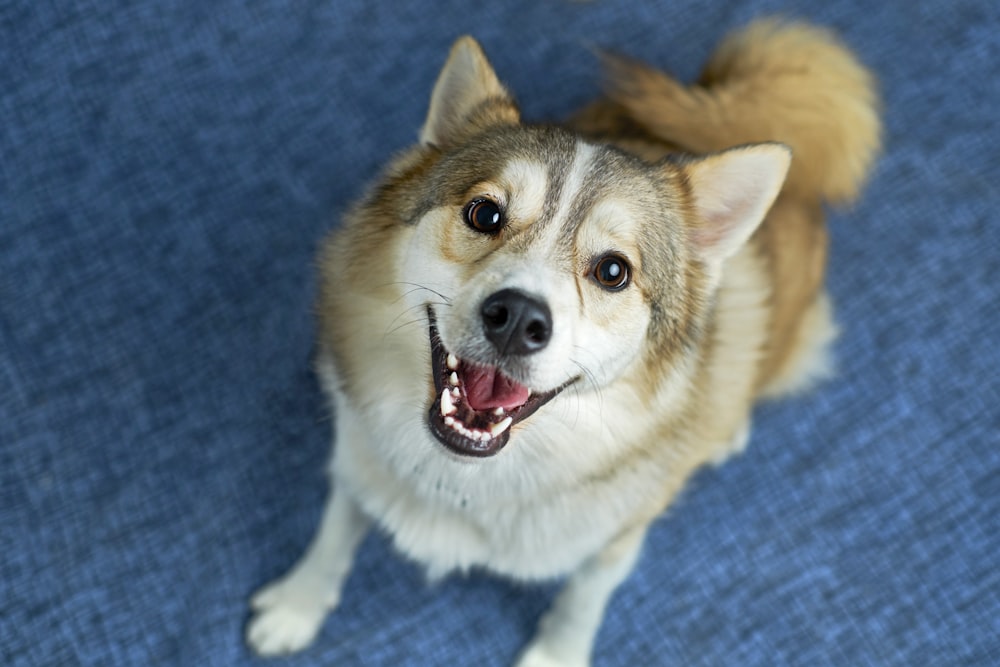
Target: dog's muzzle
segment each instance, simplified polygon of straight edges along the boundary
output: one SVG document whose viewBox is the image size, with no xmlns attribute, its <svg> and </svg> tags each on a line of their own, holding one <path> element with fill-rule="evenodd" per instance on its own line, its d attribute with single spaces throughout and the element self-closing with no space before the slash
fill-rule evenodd
<svg viewBox="0 0 1000 667">
<path fill-rule="evenodd" d="M 433 309 L 428 305 L 429 335 L 432 355 L 431 368 L 436 396 L 428 412 L 428 425 L 434 436 L 451 451 L 464 456 L 487 457 L 498 453 L 509 441 L 512 426 L 528 417 L 573 382 L 575 378 L 553 390 L 537 393 L 508 376 L 499 367 L 463 360 L 445 348 L 440 338 Z M 544 348 L 551 337 L 552 321 L 548 306 L 518 290 L 502 290 L 485 299 L 481 311 L 485 336 L 501 355 L 521 355 L 534 353 Z"/>
</svg>

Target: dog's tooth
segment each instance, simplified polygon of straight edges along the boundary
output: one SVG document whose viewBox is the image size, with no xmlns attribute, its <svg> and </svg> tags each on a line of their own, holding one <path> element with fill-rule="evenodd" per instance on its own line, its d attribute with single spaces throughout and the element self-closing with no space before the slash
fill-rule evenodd
<svg viewBox="0 0 1000 667">
<path fill-rule="evenodd" d="M 493 438 L 499 435 L 509 428 L 512 423 L 513 419 L 509 416 L 499 422 L 490 426 L 489 432 Z"/>
<path fill-rule="evenodd" d="M 453 398 L 458 399 L 460 396 L 460 391 L 458 387 L 454 387 L 451 389 L 451 393 L 453 397 Z"/>
<path fill-rule="evenodd" d="M 447 388 L 442 390 L 440 405 L 440 411 L 442 416 L 446 416 L 454 414 L 457 410 L 452 399 L 452 396 Z"/>
<path fill-rule="evenodd" d="M 449 377 L 449 381 L 451 385 L 457 386 L 459 383 L 459 379 L 456 372 L 452 372 Z"/>
<path fill-rule="evenodd" d="M 502 416 L 506 413 L 503 407 L 498 407 L 494 409 L 493 414 L 496 416 Z"/>
<path fill-rule="evenodd" d="M 454 418 L 450 416 L 446 416 L 444 419 L 444 423 L 449 426 L 454 426 L 456 422 Z"/>
<path fill-rule="evenodd" d="M 446 360 L 447 365 L 448 369 L 453 370 L 457 370 L 459 363 L 458 359 L 453 353 L 448 353 Z"/>
</svg>

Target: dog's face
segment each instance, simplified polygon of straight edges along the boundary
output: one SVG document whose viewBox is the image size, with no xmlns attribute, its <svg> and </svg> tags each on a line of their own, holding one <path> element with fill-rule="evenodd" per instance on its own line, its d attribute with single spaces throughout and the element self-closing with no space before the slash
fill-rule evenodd
<svg viewBox="0 0 1000 667">
<path fill-rule="evenodd" d="M 771 146 L 695 162 L 649 164 L 609 146 L 591 144 L 561 129 L 520 125 L 515 107 L 473 41 L 460 39 L 438 81 L 421 141 L 434 158 L 423 168 L 413 169 L 408 190 L 416 193 L 407 224 L 412 229 L 400 258 L 400 283 L 413 287 L 402 296 L 407 307 L 427 312 L 431 361 L 425 381 L 434 398 L 426 414 L 430 431 L 455 454 L 480 457 L 495 454 L 508 443 L 512 428 L 569 387 L 575 392 L 601 392 L 640 373 L 652 392 L 677 355 L 692 353 L 721 264 L 753 232 L 776 193 L 789 160 L 785 148 Z"/>
<path fill-rule="evenodd" d="M 426 306 L 432 321 L 434 403 L 429 412 L 429 423 L 436 436 L 455 451 L 475 455 L 495 454 L 507 441 L 512 424 L 524 419 L 571 384 L 582 383 L 580 390 L 598 391 L 618 378 L 638 357 L 650 324 L 653 299 L 660 295 L 684 295 L 681 254 L 672 213 L 676 208 L 654 169 L 615 151 L 587 144 L 567 133 L 545 128 L 504 127 L 484 132 L 450 152 L 435 167 L 429 179 L 434 184 L 429 209 L 418 219 L 402 265 L 405 280 L 436 291 Z M 682 312 L 684 306 L 664 297 L 659 306 Z M 414 307 L 429 296 L 420 290 L 410 293 Z M 643 223 L 650 218 L 664 223 L 654 232 Z M 646 263 L 658 257 L 657 269 L 647 270 Z M 676 284 L 676 291 L 659 290 L 664 283 Z"/>
</svg>

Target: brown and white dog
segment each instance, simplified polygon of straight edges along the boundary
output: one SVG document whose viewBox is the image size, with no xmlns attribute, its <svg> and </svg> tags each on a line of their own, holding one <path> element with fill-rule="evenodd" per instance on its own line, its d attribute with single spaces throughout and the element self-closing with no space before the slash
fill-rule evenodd
<svg viewBox="0 0 1000 667">
<path fill-rule="evenodd" d="M 570 576 L 518 665 L 586 665 L 609 596 L 632 569 L 648 526 L 674 498 L 695 469 L 745 447 L 754 400 L 796 391 L 827 371 L 826 348 L 836 332 L 823 286 L 826 242 L 822 205 L 855 199 L 879 147 L 880 125 L 872 77 L 831 34 L 813 27 L 765 20 L 727 38 L 693 87 L 628 60 L 609 58 L 610 92 L 565 127 L 523 124 L 514 103 L 473 38 L 458 39 L 436 84 L 419 143 L 394 160 L 330 238 L 321 253 L 319 371 L 337 416 L 330 496 L 315 540 L 291 572 L 254 595 L 247 641 L 261 655 L 289 652 L 306 647 L 337 602 L 357 545 L 372 522 L 390 535 L 401 553 L 426 565 L 431 577 L 477 568 L 522 580 Z"/>
</svg>

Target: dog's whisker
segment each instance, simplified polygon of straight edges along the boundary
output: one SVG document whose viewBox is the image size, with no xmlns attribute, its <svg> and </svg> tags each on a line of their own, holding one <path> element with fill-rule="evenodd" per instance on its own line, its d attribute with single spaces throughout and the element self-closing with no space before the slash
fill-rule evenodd
<svg viewBox="0 0 1000 667">
<path fill-rule="evenodd" d="M 409 295 L 423 290 L 423 288 L 416 287 L 403 292 L 397 299 L 392 302 L 397 303 L 402 300 Z"/>
<path fill-rule="evenodd" d="M 434 295 L 441 297 L 442 301 L 437 301 L 427 302 L 437 305 L 449 307 L 453 306 L 450 300 L 446 300 L 447 298 L 437 292 L 431 291 Z M 421 291 L 426 290 L 426 288 L 416 287 L 405 292 L 399 297 L 392 302 L 397 303 L 409 295 Z"/>
<path fill-rule="evenodd" d="M 574 358 L 570 358 L 570 362 L 579 368 L 586 383 L 590 385 L 597 396 L 598 407 L 603 415 L 604 400 L 602 388 L 598 382 L 594 373 L 585 365 Z M 579 418 L 580 402 L 579 396 L 577 396 L 577 412 L 578 410 L 577 420 Z M 579 351 L 588 351 L 578 346 L 573 346 Z"/>
<path fill-rule="evenodd" d="M 383 337 L 387 336 L 405 326 L 421 321 L 426 322 L 426 317 L 420 318 L 403 324 L 398 327 L 394 326 L 400 319 L 412 311 L 417 310 L 422 310 L 426 304 L 419 304 L 407 308 L 402 311 L 388 324 L 384 333 Z M 449 308 L 450 304 L 436 301 L 432 301 L 428 304 Z"/>
<path fill-rule="evenodd" d="M 414 319 L 395 325 L 398 321 L 412 311 L 416 310 L 419 311 L 424 308 L 424 304 L 420 304 L 406 309 L 397 315 L 387 326 L 383 334 L 383 339 L 408 326 L 416 324 L 422 324 L 426 326 L 428 321 L 426 316 L 422 314 Z M 438 302 L 428 302 L 433 305 L 444 306 L 450 305 Z"/>
<path fill-rule="evenodd" d="M 426 319 L 419 319 L 410 320 L 402 323 L 386 331 L 383 335 L 387 337 L 405 328 L 406 327 L 426 322 Z"/>
<path fill-rule="evenodd" d="M 410 311 L 419 309 L 421 306 L 413 306 L 403 310 L 394 317 L 386 326 L 386 328 L 383 333 L 383 338 L 396 331 L 395 324 L 402 318 L 410 313 Z M 406 324 L 412 323 L 411 321 Z"/>
<path fill-rule="evenodd" d="M 570 358 L 570 361 L 579 368 L 587 380 L 597 393 L 601 393 L 601 388 L 596 379 L 596 376 L 591 369 L 580 361 L 574 358 Z M 578 345 L 574 345 L 574 349 L 576 353 L 584 353 L 593 357 L 595 356 L 592 350 L 587 349 Z"/>
<path fill-rule="evenodd" d="M 451 305 L 452 299 L 439 291 L 422 284 L 408 281 L 392 281 L 379 286 L 400 285 L 408 285 L 414 288 L 404 293 L 400 298 L 402 298 L 416 291 L 424 290 L 432 293 L 436 295 L 448 305 Z"/>
<path fill-rule="evenodd" d="M 603 391 L 598 383 L 594 374 L 587 368 L 578 362 L 574 361 L 573 362 L 582 372 L 587 383 L 592 387 L 598 398 L 599 403 L 603 403 Z"/>
</svg>

